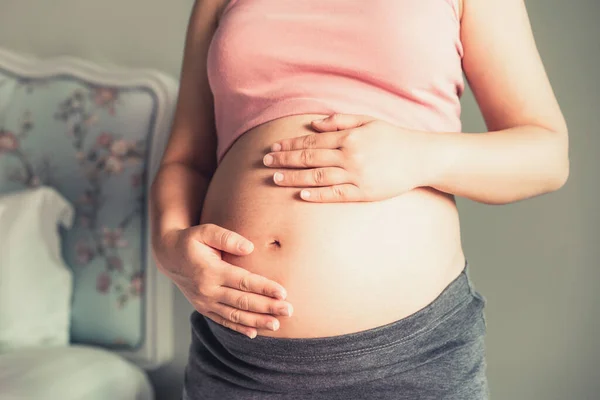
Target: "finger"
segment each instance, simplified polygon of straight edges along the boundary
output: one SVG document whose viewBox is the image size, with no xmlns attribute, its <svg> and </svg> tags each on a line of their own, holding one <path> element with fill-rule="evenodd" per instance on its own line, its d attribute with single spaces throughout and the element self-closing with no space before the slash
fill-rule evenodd
<svg viewBox="0 0 600 400">
<path fill-rule="evenodd" d="M 342 168 L 334 167 L 326 167 L 324 168 L 306 169 L 279 171 L 274 174 L 274 183 L 280 186 L 295 186 L 299 187 L 322 186 L 327 186 L 336 185 L 351 182 L 349 172 Z"/>
<path fill-rule="evenodd" d="M 262 295 L 277 298 L 283 300 L 287 297 L 287 292 L 280 284 L 261 275 L 253 273 L 243 268 L 223 262 L 221 264 L 225 270 L 223 274 L 224 278 L 220 285 L 248 292 L 256 293 Z"/>
<path fill-rule="evenodd" d="M 300 195 L 302 199 L 312 202 L 341 202 L 362 201 L 362 196 L 359 188 L 352 184 L 343 184 L 339 185 L 335 185 L 321 188 L 303 189 Z"/>
<path fill-rule="evenodd" d="M 271 151 L 283 151 L 303 149 L 326 148 L 333 149 L 341 147 L 343 139 L 348 133 L 344 131 L 342 132 L 338 132 L 316 133 L 287 139 L 283 139 L 276 142 L 271 146 Z"/>
<path fill-rule="evenodd" d="M 342 150 L 332 149 L 305 149 L 301 150 L 294 150 L 268 153 L 263 160 L 264 164 L 270 167 L 303 168 L 312 167 L 343 166 L 344 156 Z"/>
<path fill-rule="evenodd" d="M 225 304 L 241 310 L 265 314 L 291 316 L 293 309 L 292 305 L 288 302 L 281 300 L 273 300 L 272 298 L 252 293 L 241 291 L 231 288 L 225 287 L 221 287 L 214 296 L 214 299 L 223 304 Z"/>
<path fill-rule="evenodd" d="M 212 320 L 216 323 L 243 334 L 251 338 L 255 338 L 257 334 L 257 329 L 253 328 L 231 322 L 226 321 L 222 316 L 213 312 L 208 312 L 201 314 Z"/>
<path fill-rule="evenodd" d="M 196 240 L 211 247 L 236 255 L 245 255 L 250 253 L 253 251 L 254 247 L 252 242 L 241 235 L 237 233 L 214 224 L 207 223 L 199 225 L 193 228 L 192 236 Z"/>
<path fill-rule="evenodd" d="M 316 120 L 312 121 L 312 128 L 320 132 L 345 130 L 358 127 L 375 119 L 374 118 L 366 115 L 335 113 L 321 120 Z"/>
<path fill-rule="evenodd" d="M 274 330 L 269 325 L 270 322 L 273 327 L 278 329 L 280 324 L 278 319 L 276 317 L 266 314 L 261 314 L 244 311 L 221 303 L 213 303 L 211 311 L 222 317 L 220 324 L 227 327 L 231 323 L 244 325 L 245 326 Z"/>
</svg>

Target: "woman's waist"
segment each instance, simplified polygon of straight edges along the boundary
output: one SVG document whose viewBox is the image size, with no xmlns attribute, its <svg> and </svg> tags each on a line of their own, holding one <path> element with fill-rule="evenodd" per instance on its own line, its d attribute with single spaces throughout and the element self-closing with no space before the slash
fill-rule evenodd
<svg viewBox="0 0 600 400">
<path fill-rule="evenodd" d="M 213 223 L 240 234 L 253 242 L 255 251 L 244 257 L 223 253 L 223 260 L 277 281 L 285 287 L 294 309 L 293 317 L 281 319 L 280 331 L 258 333 L 273 336 L 329 335 L 394 320 L 410 313 L 427 303 L 461 268 L 462 256 L 458 215 L 453 196 L 428 188 L 419 188 L 390 199 L 373 202 L 313 203 L 302 200 L 298 194 L 301 188 L 278 187 L 272 182 L 272 175 L 275 171 L 264 166 L 261 161 L 271 143 L 282 137 L 301 136 L 302 117 L 287 123 L 270 123 L 253 130 L 234 144 L 213 176 L 204 201 L 200 223 Z M 334 327 L 328 322 L 336 314 L 341 321 Z"/>
<path fill-rule="evenodd" d="M 287 362 L 299 367 L 300 362 L 307 368 L 315 367 L 315 361 L 339 363 L 343 359 L 348 366 L 352 364 L 364 369 L 364 362 L 379 362 L 374 356 L 356 363 L 356 357 L 381 351 L 381 357 L 391 354 L 388 350 L 392 346 L 397 349 L 392 353 L 398 356 L 403 352 L 411 351 L 412 355 L 407 359 L 413 359 L 422 342 L 429 342 L 434 337 L 441 342 L 452 340 L 457 335 L 465 335 L 469 325 L 475 324 L 480 315 L 479 311 L 483 309 L 484 301 L 472 293 L 470 278 L 467 276 L 468 265 L 465 259 L 459 270 L 439 292 L 427 304 L 408 315 L 373 324 L 367 324 L 342 333 L 330 335 L 310 335 L 298 340 L 301 336 L 291 337 L 280 336 L 280 340 L 272 340 L 261 334 L 251 341 L 246 336 L 215 323 L 209 319 L 196 314 L 191 318 L 197 335 L 214 335 L 227 350 L 229 355 L 239 356 L 247 362 L 267 360 L 272 367 L 274 362 Z M 332 326 L 344 320 L 346 315 L 352 316 L 354 309 L 348 309 L 341 315 L 332 315 L 328 322 Z M 444 323 L 456 324 L 461 319 L 461 329 L 447 329 Z M 395 304 L 388 304 L 387 310 L 393 310 L 397 308 Z M 372 314 L 376 314 L 378 310 L 373 310 Z"/>
<path fill-rule="evenodd" d="M 222 260 L 278 282 L 287 290 L 288 300 L 294 308 L 293 317 L 278 317 L 281 323 L 279 331 L 258 330 L 258 335 L 285 337 L 320 337 L 346 333 L 381 325 L 401 318 L 419 309 L 430 302 L 458 271 L 463 260 L 456 208 L 419 191 L 408 192 L 402 201 L 399 197 L 381 202 L 359 203 L 305 203 L 290 196 L 283 196 L 280 188 L 271 188 L 278 193 L 258 195 L 262 200 L 254 201 L 250 191 L 235 191 L 224 197 L 213 196 L 217 208 L 207 204 L 206 210 L 219 210 L 214 213 L 204 212 L 202 223 L 211 222 L 238 233 L 254 243 L 254 252 L 244 256 L 222 253 Z"/>
<path fill-rule="evenodd" d="M 212 205 L 206 200 L 200 223 L 213 223 L 238 233 L 253 242 L 255 249 L 253 255 L 262 258 L 275 257 L 291 261 L 304 259 L 309 251 L 319 255 L 319 259 L 343 262 L 345 258 L 365 260 L 390 257 L 397 261 L 420 258 L 432 252 L 454 251 L 460 240 L 460 227 L 456 208 L 440 200 L 436 202 L 421 193 L 406 193 L 406 199 L 389 199 L 385 201 L 364 203 L 310 203 L 295 199 L 288 189 L 277 188 L 277 193 L 269 196 L 259 189 L 246 192 L 237 191 L 221 198 L 217 197 Z"/>
<path fill-rule="evenodd" d="M 275 186 L 270 179 L 273 173 L 266 168 L 252 169 L 247 167 L 243 170 L 225 174 L 215 174 L 204 201 L 200 223 L 213 223 L 238 233 L 253 242 L 256 251 L 244 259 L 260 261 L 264 258 L 275 258 L 279 261 L 293 262 L 306 260 L 309 251 L 325 263 L 332 262 L 342 263 L 354 260 L 393 260 L 400 265 L 416 262 L 434 256 L 431 252 L 442 255 L 453 254 L 460 245 L 460 227 L 457 208 L 453 197 L 431 188 L 421 187 L 392 198 L 373 202 L 344 202 L 326 203 L 308 202 L 301 199 L 299 195 L 301 188 Z"/>
<path fill-rule="evenodd" d="M 316 246 L 300 246 L 290 249 L 285 248 L 285 241 L 280 249 L 256 249 L 249 255 L 237 256 L 226 253 L 222 255 L 224 261 L 280 283 L 287 291 L 286 301 L 291 303 L 294 311 L 291 317 L 278 317 L 281 323 L 279 330 L 275 332 L 259 329 L 258 335 L 289 337 L 320 337 L 352 332 L 377 326 L 403 318 L 428 304 L 459 271 L 464 259 L 459 243 L 439 249 L 434 246 L 427 251 L 417 253 L 408 246 L 397 247 L 371 246 L 366 250 L 364 243 L 342 243 L 334 241 L 330 246 L 324 241 L 315 241 Z"/>
</svg>

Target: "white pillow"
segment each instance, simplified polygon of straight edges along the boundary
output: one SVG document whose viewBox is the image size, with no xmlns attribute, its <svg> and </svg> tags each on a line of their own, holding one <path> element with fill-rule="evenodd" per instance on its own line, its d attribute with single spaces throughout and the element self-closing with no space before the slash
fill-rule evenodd
<svg viewBox="0 0 600 400">
<path fill-rule="evenodd" d="M 84 345 L 73 345 L 38 348 L 29 348 L 0 355 L 0 399 L 7 400 L 154 400 L 155 394 L 148 376 L 143 370 L 115 353 L 92 346 Z"/>
<path fill-rule="evenodd" d="M 72 226 L 74 214 L 73 206 L 54 189 L 44 186 L 33 189 L 28 189 L 6 195 L 0 196 L 0 353 L 32 346 L 44 346 L 65 345 L 69 343 L 69 328 L 72 287 L 72 273 L 61 257 L 58 225 L 61 224 L 68 228 Z"/>
</svg>

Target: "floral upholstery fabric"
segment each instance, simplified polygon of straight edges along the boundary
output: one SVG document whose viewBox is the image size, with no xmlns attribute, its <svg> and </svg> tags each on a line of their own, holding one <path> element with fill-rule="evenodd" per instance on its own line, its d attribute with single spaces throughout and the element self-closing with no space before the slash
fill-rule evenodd
<svg viewBox="0 0 600 400">
<path fill-rule="evenodd" d="M 147 222 L 144 217 L 147 192 L 146 179 L 149 142 L 156 114 L 156 99 L 151 90 L 144 87 L 100 87 L 68 75 L 39 78 L 24 78 L 0 69 L 0 193 L 41 185 L 54 187 L 75 206 L 76 214 L 73 229 L 61 232 L 63 240 L 63 257 L 73 272 L 74 281 L 72 305 L 71 332 L 72 342 L 81 342 L 128 349 L 135 349 L 143 340 L 144 282 Z"/>
</svg>

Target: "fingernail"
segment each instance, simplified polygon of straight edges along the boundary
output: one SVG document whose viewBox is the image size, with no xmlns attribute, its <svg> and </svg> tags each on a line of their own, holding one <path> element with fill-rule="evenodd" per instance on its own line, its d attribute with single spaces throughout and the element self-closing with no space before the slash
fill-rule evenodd
<svg viewBox="0 0 600 400">
<path fill-rule="evenodd" d="M 267 327 L 272 330 L 275 330 L 279 328 L 279 322 L 277 321 L 271 321 L 267 322 Z"/>
<path fill-rule="evenodd" d="M 271 148 L 272 151 L 280 151 L 281 149 L 281 144 L 278 143 L 274 143 Z"/>
<path fill-rule="evenodd" d="M 290 315 L 290 308 L 289 306 L 286 306 L 282 307 L 278 310 L 280 314 L 288 316 Z"/>
<path fill-rule="evenodd" d="M 318 123 L 322 122 L 327 118 L 325 118 L 321 119 L 313 120 L 313 122 Z"/>
<path fill-rule="evenodd" d="M 285 300 L 286 294 L 287 293 L 280 291 L 276 292 L 275 291 L 275 296 L 278 297 L 283 300 L 284 298 Z"/>
<path fill-rule="evenodd" d="M 263 161 L 265 165 L 268 165 L 272 164 L 273 160 L 273 157 L 271 155 L 267 154 L 263 159 Z"/>
<path fill-rule="evenodd" d="M 301 197 L 305 199 L 309 198 L 310 196 L 310 192 L 306 190 L 302 190 L 301 193 Z"/>
<path fill-rule="evenodd" d="M 284 177 L 282 173 L 278 172 L 277 171 L 274 175 L 274 179 L 277 183 L 278 182 L 282 181 Z"/>
<path fill-rule="evenodd" d="M 253 332 L 248 335 L 250 339 L 252 339 L 256 337 L 257 333 L 258 332 Z"/>
<path fill-rule="evenodd" d="M 245 251 L 251 251 L 253 248 L 253 244 L 248 242 L 242 242 L 239 246 L 240 250 Z"/>
</svg>

